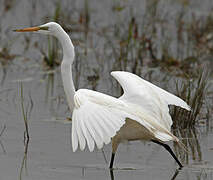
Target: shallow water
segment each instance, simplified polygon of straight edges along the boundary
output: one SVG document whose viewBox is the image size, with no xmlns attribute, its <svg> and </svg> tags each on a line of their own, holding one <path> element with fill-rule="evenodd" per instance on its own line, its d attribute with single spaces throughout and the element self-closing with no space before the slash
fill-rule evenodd
<svg viewBox="0 0 213 180">
<path fill-rule="evenodd" d="M 21 176 L 21 179 L 77 179 L 109 179 L 111 178 L 108 166 L 110 157 L 111 149 L 110 145 L 105 146 L 103 151 L 97 150 L 95 152 L 91 153 L 87 151 L 82 152 L 78 151 L 74 153 L 72 152 L 70 134 L 70 125 L 66 125 L 56 122 L 46 122 L 38 119 L 30 122 L 30 135 L 31 137 L 28 145 L 27 158 L 24 153 L 25 149 L 23 142 L 23 126 L 21 122 L 13 123 L 7 123 L 7 128 L 5 133 L 1 140 L 2 147 L 0 153 L 1 161 L 0 165 L 1 173 L 1 179 L 15 179 Z M 132 142 L 134 143 L 121 145 L 118 150 L 115 162 L 114 179 L 172 179 L 176 172 L 178 166 L 166 151 L 161 147 L 148 143 Z M 191 153 L 188 158 L 188 163 L 184 163 L 184 168 L 178 172 L 177 179 L 186 179 L 190 180 L 199 179 L 212 179 L 213 175 L 213 158 L 212 154 L 213 134 L 209 133 L 208 135 L 204 134 L 200 134 L 199 140 L 201 158 L 196 152 L 193 160 Z M 23 169 L 22 168 L 24 157 L 26 160 Z M 194 145 L 195 152 L 197 147 Z M 168 143 L 172 146 L 172 143 Z"/>
<path fill-rule="evenodd" d="M 59 179 L 98 179 L 133 180 L 140 179 L 153 180 L 166 179 L 209 180 L 213 179 L 213 149 L 212 116 L 208 127 L 204 125 L 197 126 L 195 132 L 188 130 L 181 138 L 188 143 L 189 155 L 185 153 L 172 143 L 169 144 L 184 164 L 184 169 L 177 171 L 178 166 L 163 148 L 151 143 L 134 142 L 120 145 L 115 160 L 115 169 L 110 173 L 108 166 L 111 154 L 111 145 L 105 146 L 103 150 L 97 150 L 91 153 L 87 150 L 83 152 L 78 151 L 73 154 L 71 144 L 71 124 L 66 120 L 70 115 L 63 90 L 60 73 L 60 67 L 55 67 L 52 71 L 44 65 L 41 49 L 46 52 L 48 43 L 46 37 L 35 34 L 16 34 L 10 30 L 20 27 L 45 23 L 45 17 L 52 18 L 57 1 L 18 1 L 12 0 L 10 1 L 0 1 L 0 53 L 6 46 L 9 50 L 10 58 L 0 57 L 1 66 L 0 71 L 0 133 L 2 132 L 0 139 L 0 179 L 4 180 L 19 179 L 41 179 L 50 180 Z M 80 33 L 76 30 L 72 34 L 76 48 L 78 64 L 74 64 L 74 74 L 76 86 L 93 89 L 116 96 L 120 94 L 120 90 L 113 79 L 109 76 L 109 72 L 115 69 L 112 59 L 113 57 L 104 57 L 94 53 L 90 47 L 91 41 L 96 40 L 93 46 L 98 49 L 104 46 L 103 37 L 89 34 L 87 38 L 84 33 Z M 89 5 L 91 10 L 91 21 L 90 26 L 103 27 L 112 24 L 120 18 L 121 23 L 132 11 L 138 19 L 145 15 L 148 1 L 119 1 L 121 6 L 131 6 L 128 11 L 121 11 L 118 17 L 111 13 L 112 6 L 118 5 L 109 0 L 102 3 L 96 0 L 92 0 Z M 77 24 L 79 13 L 84 12 L 85 1 L 72 1 L 72 8 L 69 0 L 61 2 L 61 7 L 68 11 L 68 15 L 73 13 L 72 20 L 74 18 L 73 29 L 79 29 Z M 196 13 L 198 17 L 205 17 L 211 12 L 213 5 L 211 0 L 202 3 L 198 0 L 189 5 L 188 13 Z M 147 73 L 150 69 L 144 69 L 142 74 L 162 87 L 172 88 L 172 79 L 164 81 L 164 75 L 157 67 L 152 74 Z M 25 129 L 21 104 L 21 85 L 22 84 L 24 97 L 23 101 L 28 121 L 30 138 L 27 144 L 24 138 Z M 169 0 L 165 11 L 175 17 L 181 6 L 178 2 L 173 4 Z M 100 54 L 110 54 L 111 50 L 101 50 Z M 212 99 L 208 99 L 209 107 L 213 104 Z M 175 51 L 176 47 L 174 39 L 172 51 Z M 159 8 L 165 5 L 162 0 Z M 212 79 L 209 84 L 212 88 Z M 159 58 L 162 52 L 158 52 Z M 112 17 L 108 18 L 110 13 Z M 171 23 L 172 28 L 175 25 Z"/>
</svg>

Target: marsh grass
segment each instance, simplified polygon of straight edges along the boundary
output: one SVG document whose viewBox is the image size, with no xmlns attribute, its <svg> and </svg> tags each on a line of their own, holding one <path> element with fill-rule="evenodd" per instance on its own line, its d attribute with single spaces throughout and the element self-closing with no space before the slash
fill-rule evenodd
<svg viewBox="0 0 213 180">
<path fill-rule="evenodd" d="M 89 29 L 90 17 L 91 19 L 90 15 L 90 11 L 89 4 L 88 0 L 85 0 L 84 3 L 84 16 L 83 14 L 84 18 L 83 17 L 84 21 L 85 31 L 87 33 Z"/>
<path fill-rule="evenodd" d="M 113 28 L 114 30 L 112 34 L 108 33 L 108 31 L 103 30 L 103 33 L 100 35 L 105 38 L 106 42 L 105 48 L 106 48 L 111 51 L 110 57 L 107 58 L 109 59 L 113 59 L 113 61 L 112 70 L 117 69 L 125 71 L 130 71 L 134 73 L 139 74 L 140 72 L 140 68 L 143 63 L 142 61 L 143 59 L 143 52 L 145 52 L 146 39 L 143 35 L 139 37 L 138 33 L 139 31 L 137 22 L 134 16 L 131 16 L 133 17 L 127 19 L 125 24 L 119 23 L 115 24 Z"/>
<path fill-rule="evenodd" d="M 30 138 L 29 131 L 28 119 L 32 110 L 33 106 L 33 102 L 31 97 L 29 94 L 29 99 L 25 104 L 24 94 L 23 85 L 24 84 L 20 83 L 20 93 L 21 107 L 22 115 L 24 122 L 25 127 L 24 136 L 24 142 L 29 141 Z"/>
<path fill-rule="evenodd" d="M 110 30 L 105 31 L 104 35 L 106 44 L 105 48 L 111 50 L 108 59 L 113 59 L 113 65 L 112 70 L 117 69 L 126 71 L 130 71 L 139 75 L 143 74 L 142 73 L 143 66 L 152 68 L 155 67 L 160 67 L 164 71 L 169 71 L 175 73 L 179 76 L 183 77 L 185 74 L 193 76 L 199 68 L 199 64 L 207 63 L 211 58 L 213 54 L 212 41 L 212 35 L 209 30 L 213 21 L 212 14 L 206 17 L 205 22 L 201 18 L 197 18 L 188 12 L 188 4 L 180 3 L 180 9 L 174 19 L 176 31 L 173 31 L 171 27 L 171 19 L 169 19 L 166 11 L 157 0 L 153 0 L 146 3 L 146 12 L 143 17 L 138 18 L 137 14 L 131 11 L 131 7 L 125 6 L 118 4 L 118 11 L 113 4 L 113 12 L 117 18 L 114 21 Z M 186 16 L 190 15 L 191 19 L 188 23 Z M 121 16 L 122 12 L 126 16 Z"/>
<path fill-rule="evenodd" d="M 53 68 L 56 66 L 60 65 L 59 64 L 56 60 L 60 59 L 59 58 L 59 46 L 58 42 L 56 38 L 51 36 L 48 36 L 48 54 L 46 55 L 47 54 L 43 52 L 42 54 L 44 55 L 44 61 L 48 67 Z M 59 20 L 60 15 L 61 11 L 60 4 L 59 2 L 55 4 L 57 5 L 56 6 L 53 18 L 52 17 L 53 21 L 58 22 Z"/>
<path fill-rule="evenodd" d="M 172 110 L 171 115 L 174 123 L 173 124 L 173 128 L 183 128 L 183 129 L 187 128 L 191 128 L 195 126 L 195 125 L 199 123 L 198 117 L 202 110 L 202 109 L 207 91 L 208 85 L 208 73 L 206 72 L 200 72 L 200 73 L 197 79 L 193 79 L 192 81 L 183 82 L 180 87 L 177 82 L 176 88 L 177 94 L 177 95 L 181 98 L 185 100 L 190 106 L 192 111 L 188 111 L 178 107 L 174 107 Z"/>
<path fill-rule="evenodd" d="M 29 99 L 26 103 L 26 99 L 24 97 L 24 91 L 22 81 L 20 84 L 20 93 L 21 109 L 23 118 L 25 127 L 24 136 L 24 155 L 22 160 L 21 165 L 19 176 L 19 179 L 22 180 L 22 176 L 24 168 L 27 175 L 27 160 L 28 146 L 30 138 L 29 130 L 28 119 L 32 110 L 33 106 L 33 102 L 31 97 L 29 94 Z"/>
<path fill-rule="evenodd" d="M 23 86 L 21 82 L 20 86 L 21 98 L 21 106 L 22 114 L 24 122 L 25 127 L 24 136 L 24 143 L 26 138 L 28 140 L 30 136 L 29 135 L 29 129 L 28 125 L 27 112 L 25 112 L 24 102 L 23 91 Z"/>
<path fill-rule="evenodd" d="M 177 143 L 174 143 L 174 148 L 175 152 L 179 157 L 185 164 L 189 164 L 190 159 L 192 158 L 193 161 L 198 162 L 202 161 L 202 153 L 201 146 L 199 140 L 199 132 L 195 129 L 197 128 L 192 128 L 188 129 L 175 129 L 177 130 L 173 131 L 174 135 L 180 138 L 182 143 L 183 143 L 189 153 L 185 153 L 185 151 L 178 146 Z"/>
</svg>

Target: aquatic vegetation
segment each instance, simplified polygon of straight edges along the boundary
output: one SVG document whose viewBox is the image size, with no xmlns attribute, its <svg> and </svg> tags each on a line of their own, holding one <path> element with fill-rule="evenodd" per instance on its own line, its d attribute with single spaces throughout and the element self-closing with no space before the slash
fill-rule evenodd
<svg viewBox="0 0 213 180">
<path fill-rule="evenodd" d="M 28 174 L 27 171 L 27 157 L 28 151 L 29 139 L 27 139 L 24 146 L 24 154 L 21 164 L 21 166 L 19 174 L 19 180 L 22 180 L 23 171 L 25 168 L 26 176 Z"/>
<path fill-rule="evenodd" d="M 5 46 L 6 47 L 1 47 L 0 52 L 0 61 L 2 65 L 6 64 L 8 61 L 13 60 L 16 56 L 17 55 L 10 54 L 9 49 L 9 47 Z"/>
<path fill-rule="evenodd" d="M 182 128 L 182 129 L 186 128 L 193 127 L 197 124 L 199 124 L 199 120 L 198 117 L 202 110 L 203 105 L 205 101 L 205 97 L 207 92 L 208 84 L 208 73 L 206 72 L 200 72 L 200 73 L 197 79 L 193 79 L 186 82 L 183 82 L 180 87 L 177 82 L 176 90 L 178 96 L 186 100 L 186 101 L 191 107 L 191 111 L 189 112 L 182 110 L 177 107 L 174 107 L 171 114 L 172 114 L 172 118 L 174 122 L 173 127 L 176 128 Z"/>
<path fill-rule="evenodd" d="M 58 66 L 60 63 L 56 61 L 59 59 L 59 48 L 60 50 L 58 42 L 59 41 L 55 40 L 57 39 L 51 36 L 48 36 L 48 54 L 46 55 L 47 54 L 43 51 L 41 51 L 44 56 L 44 61 L 48 67 L 53 68 L 56 66 Z M 52 17 L 52 21 L 58 22 L 59 20 L 60 15 L 61 11 L 60 4 L 59 2 L 55 4 L 57 5 L 56 6 L 53 18 Z"/>
<path fill-rule="evenodd" d="M 6 125 L 4 124 L 0 132 L 0 145 L 3 152 L 5 155 L 6 151 L 5 148 L 1 140 L 1 136 L 2 138 L 4 131 L 5 133 L 6 127 Z"/>
<path fill-rule="evenodd" d="M 23 118 L 25 127 L 24 136 L 24 143 L 28 143 L 30 137 L 29 132 L 29 130 L 28 119 L 32 110 L 33 106 L 33 102 L 31 97 L 29 94 L 29 99 L 30 99 L 26 104 L 25 106 L 25 102 L 23 101 L 25 101 L 24 97 L 23 93 L 24 95 L 23 85 L 24 84 L 20 83 L 20 93 L 21 109 Z"/>
<path fill-rule="evenodd" d="M 24 146 L 24 154 L 21 164 L 19 175 L 19 180 L 22 180 L 22 176 L 24 171 L 22 170 L 25 170 L 26 176 L 28 174 L 27 167 L 27 160 L 28 156 L 26 155 L 28 155 L 28 151 L 29 139 L 27 139 Z"/>
<path fill-rule="evenodd" d="M 199 137 L 200 134 L 196 128 L 190 128 L 188 129 L 177 129 L 172 132 L 180 139 L 181 139 L 182 143 L 184 144 L 187 149 L 188 152 L 187 153 L 180 149 L 176 143 L 173 144 L 176 153 L 185 164 L 189 164 L 190 163 L 189 160 L 191 159 L 196 162 L 198 162 L 202 161 L 202 149 L 200 144 Z"/>
<path fill-rule="evenodd" d="M 64 12 L 66 11 L 62 11 L 61 4 L 59 0 L 56 4 L 55 2 L 55 9 L 53 17 L 49 16 L 47 17 L 48 21 L 60 22 L 63 26 L 66 31 L 66 32 L 75 31 L 82 33 L 83 31 L 84 35 L 84 42 L 85 46 L 84 47 L 84 52 L 86 56 L 87 54 L 87 38 L 89 30 L 90 16 L 90 11 L 89 4 L 88 0 L 84 0 L 84 6 L 83 10 L 79 11 L 79 15 L 78 13 L 79 18 L 78 21 L 73 22 L 72 19 L 73 18 L 69 16 L 71 15 Z M 42 53 L 44 57 L 44 61 L 48 67 L 53 68 L 56 66 L 57 66 L 61 63 L 59 61 L 60 53 L 60 47 L 58 42 L 54 37 L 50 36 L 48 36 L 48 52 L 47 56 L 46 54 L 42 49 L 41 53 Z M 79 27 L 78 26 L 76 30 L 74 28 L 70 29 L 70 27 L 66 25 L 69 24 L 77 24 Z M 70 11 L 69 9 L 68 13 Z"/>
<path fill-rule="evenodd" d="M 91 75 L 87 77 L 87 79 L 91 85 L 91 89 L 94 90 L 98 89 L 97 88 L 98 82 L 100 78 L 99 75 L 99 71 L 95 69 L 93 69 L 94 73 L 94 75 Z"/>
<path fill-rule="evenodd" d="M 113 62 L 113 66 L 112 69 L 127 70 L 140 75 L 142 74 L 143 67 L 161 67 L 162 71 L 168 71 L 176 75 L 183 77 L 191 76 L 192 77 L 196 75 L 196 71 L 200 68 L 200 64 L 204 64 L 208 62 L 209 58 L 212 57 L 212 53 L 209 51 L 211 43 L 211 33 L 207 33 L 203 34 L 202 32 L 206 32 L 209 28 L 211 20 L 204 21 L 203 25 L 199 26 L 202 20 L 201 18 L 198 22 L 192 18 L 195 16 L 187 11 L 189 7 L 185 3 L 181 3 L 180 9 L 174 18 L 176 30 L 174 32 L 169 25 L 171 24 L 170 20 L 166 14 L 166 10 L 162 8 L 159 1 L 153 1 L 155 0 L 147 2 L 146 7 L 146 14 L 139 19 L 131 9 L 131 7 L 122 6 L 122 10 L 115 10 L 112 12 L 119 17 L 113 21 L 114 23 L 108 32 L 103 28 L 103 34 L 100 34 L 105 37 L 105 46 L 112 55 L 108 55 Z M 120 11 L 128 12 L 123 20 L 120 16 Z M 186 15 L 190 16 L 192 20 L 188 22 L 186 19 Z M 201 41 L 207 38 L 202 37 L 207 37 L 208 41 Z M 120 0 L 117 7 L 120 7 Z M 204 27 L 206 23 L 208 26 Z M 206 56 L 203 56 L 205 52 Z M 208 48 L 204 47 L 208 46 Z"/>
<path fill-rule="evenodd" d="M 6 125 L 4 125 L 0 132 L 0 138 L 2 136 L 6 128 Z"/>
<path fill-rule="evenodd" d="M 21 164 L 21 166 L 19 174 L 19 180 L 22 180 L 22 176 L 24 168 L 27 175 L 27 160 L 28 146 L 30 138 L 29 130 L 28 119 L 32 110 L 33 106 L 33 102 L 31 97 L 29 94 L 29 100 L 26 104 L 26 99 L 24 99 L 24 92 L 23 85 L 24 84 L 20 83 L 20 93 L 21 109 L 23 118 L 25 127 L 24 136 L 24 155 Z"/>
</svg>

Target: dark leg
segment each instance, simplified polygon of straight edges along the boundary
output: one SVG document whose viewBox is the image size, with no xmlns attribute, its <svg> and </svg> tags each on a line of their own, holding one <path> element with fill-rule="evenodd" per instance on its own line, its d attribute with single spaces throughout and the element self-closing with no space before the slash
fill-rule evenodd
<svg viewBox="0 0 213 180">
<path fill-rule="evenodd" d="M 177 158 L 169 146 L 169 145 L 163 143 L 156 140 L 151 140 L 151 141 L 164 147 L 172 156 L 178 164 L 180 168 L 180 170 L 183 166 Z"/>
<path fill-rule="evenodd" d="M 115 153 L 112 153 L 111 158 L 110 165 L 110 169 L 112 169 L 115 155 Z"/>
</svg>

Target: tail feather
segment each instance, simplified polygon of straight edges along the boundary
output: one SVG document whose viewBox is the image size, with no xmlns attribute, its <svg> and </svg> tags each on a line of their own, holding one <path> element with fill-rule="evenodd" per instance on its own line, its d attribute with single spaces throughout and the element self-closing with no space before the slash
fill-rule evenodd
<svg viewBox="0 0 213 180">
<path fill-rule="evenodd" d="M 178 141 L 176 141 L 180 148 L 182 148 L 186 153 L 190 153 L 187 147 L 178 139 Z"/>
<path fill-rule="evenodd" d="M 167 141 L 171 141 L 171 140 L 176 142 L 179 146 L 181 148 L 185 151 L 185 152 L 190 153 L 185 145 L 174 135 L 170 132 L 167 131 L 166 133 L 164 132 L 160 132 L 158 131 L 154 133 L 155 137 L 161 141 L 165 142 Z"/>
</svg>

